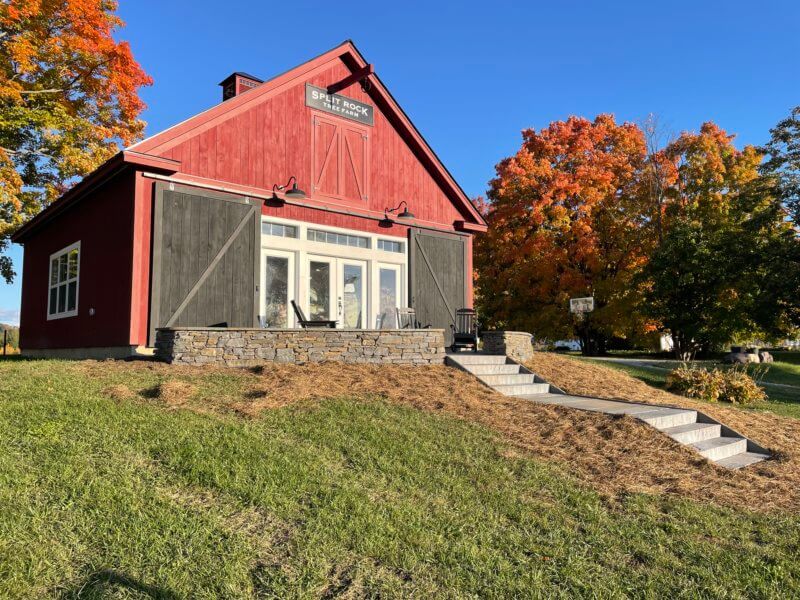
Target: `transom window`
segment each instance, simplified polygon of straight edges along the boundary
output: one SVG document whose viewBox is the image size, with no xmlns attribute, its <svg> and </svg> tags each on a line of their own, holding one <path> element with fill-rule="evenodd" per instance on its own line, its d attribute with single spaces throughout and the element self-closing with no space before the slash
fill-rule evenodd
<svg viewBox="0 0 800 600">
<path fill-rule="evenodd" d="M 262 222 L 262 234 L 279 237 L 296 238 L 298 237 L 298 228 L 293 225 L 287 225 L 276 223 L 266 222 Z"/>
<path fill-rule="evenodd" d="M 404 243 L 401 241 L 397 241 L 382 239 L 378 239 L 377 244 L 377 249 L 389 252 L 402 253 L 404 252 Z"/>
<path fill-rule="evenodd" d="M 76 315 L 78 311 L 78 288 L 80 253 L 80 241 L 50 255 L 49 287 L 48 292 L 48 319 L 54 319 L 68 317 Z"/>
<path fill-rule="evenodd" d="M 341 245 L 362 248 L 370 248 L 370 239 L 366 237 L 320 230 L 308 228 L 307 233 L 307 240 Z"/>
</svg>

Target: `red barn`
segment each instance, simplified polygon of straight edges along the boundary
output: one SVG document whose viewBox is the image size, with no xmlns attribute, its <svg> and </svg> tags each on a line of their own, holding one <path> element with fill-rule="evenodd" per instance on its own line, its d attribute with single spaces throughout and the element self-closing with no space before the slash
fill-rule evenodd
<svg viewBox="0 0 800 600">
<path fill-rule="evenodd" d="M 400 307 L 414 307 L 420 325 L 449 329 L 455 309 L 472 306 L 472 235 L 485 230 L 486 223 L 354 45 L 349 41 L 267 82 L 238 71 L 223 81 L 223 102 L 118 153 L 18 231 L 13 240 L 25 246 L 22 284 L 21 347 L 27 355 L 120 357 L 153 347 L 155 328 L 172 326 L 297 327 L 290 303 L 293 299 L 311 320 L 336 320 L 339 327 L 365 329 L 385 326 Z"/>
</svg>

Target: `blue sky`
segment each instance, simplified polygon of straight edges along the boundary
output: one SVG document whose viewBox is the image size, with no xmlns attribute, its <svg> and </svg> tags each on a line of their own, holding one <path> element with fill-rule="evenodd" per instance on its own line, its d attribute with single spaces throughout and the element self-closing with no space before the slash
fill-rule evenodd
<svg viewBox="0 0 800 600">
<path fill-rule="evenodd" d="M 385 2 L 272 2 L 236 0 L 120 0 L 120 13 L 128 26 L 118 36 L 129 41 L 138 60 L 156 82 L 141 93 L 149 107 L 144 115 L 150 135 L 220 101 L 218 82 L 235 69 L 268 78 L 351 38 L 468 194 L 483 195 L 496 163 L 519 147 L 521 129 L 541 127 L 574 114 L 590 117 L 608 111 L 621 120 L 640 120 L 653 112 L 670 131 L 696 130 L 703 121 L 712 120 L 736 135 L 739 144 L 761 144 L 768 138 L 768 129 L 800 102 L 800 36 L 796 30 L 800 17 L 800 3 L 795 1 L 591 2 L 395 2 L 388 8 Z M 14 321 L 18 313 L 20 277 L 11 287 L 0 282 L 0 322 Z M 12 252 L 18 272 L 21 268 L 21 249 Z"/>
</svg>

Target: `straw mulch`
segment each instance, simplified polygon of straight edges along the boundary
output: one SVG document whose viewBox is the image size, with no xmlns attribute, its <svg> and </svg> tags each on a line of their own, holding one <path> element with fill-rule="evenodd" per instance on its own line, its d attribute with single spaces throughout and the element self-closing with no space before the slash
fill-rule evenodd
<svg viewBox="0 0 800 600">
<path fill-rule="evenodd" d="M 700 408 L 764 445 L 778 451 L 778 458 L 734 472 L 716 467 L 692 451 L 631 417 L 615 417 L 534 403 L 496 394 L 462 371 L 442 366 L 420 367 L 328 364 L 300 365 L 269 364 L 255 369 L 237 371 L 243 379 L 242 391 L 217 398 L 203 398 L 202 406 L 174 397 L 180 386 L 160 386 L 170 391 L 168 404 L 207 412 L 211 409 L 231 411 L 254 418 L 261 412 L 303 401 L 321 401 L 327 398 L 345 397 L 365 399 L 379 397 L 393 404 L 449 415 L 492 428 L 515 448 L 511 453 L 531 456 L 556 464 L 611 499 L 635 492 L 673 495 L 735 507 L 797 511 L 800 507 L 800 421 L 697 403 L 654 389 L 618 371 L 551 354 L 537 353 L 530 366 L 544 377 L 571 393 Z M 172 379 L 193 382 L 182 389 L 187 395 L 203 387 L 198 378 L 217 372 L 231 373 L 234 369 L 179 367 L 153 363 L 116 363 L 114 368 L 154 370 Z M 109 369 L 109 363 L 96 363 L 98 369 Z"/>
</svg>

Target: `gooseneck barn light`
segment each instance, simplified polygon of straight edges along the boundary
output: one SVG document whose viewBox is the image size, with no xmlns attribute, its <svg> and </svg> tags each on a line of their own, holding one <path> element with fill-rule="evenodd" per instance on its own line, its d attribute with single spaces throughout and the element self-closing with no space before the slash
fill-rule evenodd
<svg viewBox="0 0 800 600">
<path fill-rule="evenodd" d="M 273 184 L 273 192 L 278 191 L 282 192 L 288 187 L 290 183 L 294 182 L 289 190 L 284 193 L 284 198 L 303 200 L 306 196 L 305 192 L 298 187 L 296 176 L 291 176 L 285 185 Z"/>
<path fill-rule="evenodd" d="M 403 211 L 397 215 L 397 219 L 405 221 L 409 221 L 415 219 L 415 215 L 408 210 L 408 206 L 406 201 L 402 201 L 395 208 L 384 208 L 384 219 L 380 222 L 383 224 L 390 225 L 393 221 L 389 215 L 391 213 L 397 212 L 402 207 L 404 207 Z"/>
</svg>

